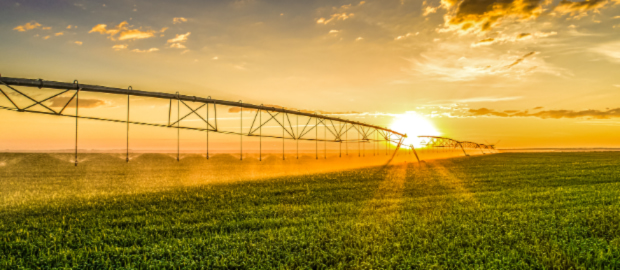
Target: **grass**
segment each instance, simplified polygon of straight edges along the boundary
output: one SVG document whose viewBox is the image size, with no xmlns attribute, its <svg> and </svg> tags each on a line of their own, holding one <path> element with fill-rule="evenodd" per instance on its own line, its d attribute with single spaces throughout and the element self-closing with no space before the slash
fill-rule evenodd
<svg viewBox="0 0 620 270">
<path fill-rule="evenodd" d="M 570 269 L 620 269 L 620 153 L 513 153 L 429 161 L 421 164 L 410 163 L 307 175 L 278 176 L 261 180 L 205 183 L 195 180 L 207 178 L 204 164 L 178 163 L 152 156 L 149 163 L 127 165 L 106 157 L 95 163 L 74 168 L 45 155 L 24 157 L 5 154 L 0 172 L 3 203 L 0 209 L 0 268 L 124 268 L 129 269 L 244 268 L 396 268 L 453 269 L 457 268 Z"/>
</svg>

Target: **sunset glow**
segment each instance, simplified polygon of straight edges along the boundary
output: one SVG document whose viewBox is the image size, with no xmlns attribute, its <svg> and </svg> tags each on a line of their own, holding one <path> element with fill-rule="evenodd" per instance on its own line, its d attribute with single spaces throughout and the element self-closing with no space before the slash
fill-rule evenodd
<svg viewBox="0 0 620 270">
<path fill-rule="evenodd" d="M 438 131 L 430 120 L 413 112 L 408 112 L 408 113 L 398 116 L 394 119 L 393 124 L 390 124 L 389 128 L 404 133 L 408 136 L 403 143 L 405 145 L 414 145 L 414 147 L 420 147 L 424 146 L 420 143 L 425 139 L 417 137 L 422 135 L 429 136 L 442 136 L 441 132 Z"/>
</svg>

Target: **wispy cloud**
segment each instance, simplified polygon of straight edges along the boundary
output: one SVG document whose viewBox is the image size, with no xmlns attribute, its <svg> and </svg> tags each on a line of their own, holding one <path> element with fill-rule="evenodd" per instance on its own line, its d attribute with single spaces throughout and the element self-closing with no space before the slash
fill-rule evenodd
<svg viewBox="0 0 620 270">
<path fill-rule="evenodd" d="M 183 17 L 177 17 L 173 18 L 173 24 L 177 24 L 185 22 L 187 22 L 187 19 Z"/>
<path fill-rule="evenodd" d="M 133 30 L 128 30 L 120 32 L 119 40 L 127 40 L 144 39 L 152 37 L 154 37 L 155 31 L 151 30 L 143 31 L 136 29 L 131 29 Z"/>
<path fill-rule="evenodd" d="M 606 56 L 610 61 L 619 62 L 620 62 L 620 41 L 615 41 L 613 42 L 612 42 L 601 44 L 590 49 L 592 51 L 599 54 Z"/>
<path fill-rule="evenodd" d="M 112 29 L 107 29 L 107 25 L 105 24 L 98 24 L 91 29 L 88 33 L 98 33 L 106 35 L 110 35 L 110 37 L 112 37 L 117 34 L 123 29 L 125 29 L 127 24 L 129 24 L 125 21 L 124 21 Z"/>
<path fill-rule="evenodd" d="M 94 108 L 103 106 L 107 104 L 107 102 L 103 100 L 95 99 L 86 99 L 80 98 L 79 103 L 79 107 L 82 108 Z M 64 96 L 60 96 L 52 99 L 51 98 L 51 103 L 50 107 L 63 107 L 73 98 Z M 67 108 L 75 108 L 76 104 L 75 100 L 71 101 L 67 106 Z"/>
<path fill-rule="evenodd" d="M 186 42 L 188 38 L 191 34 L 191 32 L 187 32 L 186 34 L 176 34 L 176 37 L 171 39 L 167 40 L 167 43 L 179 43 Z"/>
<path fill-rule="evenodd" d="M 185 49 L 186 47 L 186 46 L 180 43 L 174 43 L 170 45 L 170 48 Z"/>
<path fill-rule="evenodd" d="M 339 13 L 331 15 L 332 16 L 328 19 L 322 18 L 318 19 L 316 23 L 326 25 L 333 21 L 343 20 L 343 21 L 348 19 L 354 17 L 354 15 L 353 13 L 349 13 L 343 12 L 344 13 Z"/>
<path fill-rule="evenodd" d="M 599 110 L 583 110 L 579 111 L 571 110 L 548 110 L 531 113 L 527 111 L 518 111 L 500 112 L 495 110 L 484 108 L 478 109 L 469 109 L 468 114 L 472 116 L 485 116 L 508 117 L 535 117 L 545 119 L 579 118 L 602 119 L 620 118 L 620 108 L 612 109 L 603 111 Z"/>
<path fill-rule="evenodd" d="M 511 19 L 516 19 L 522 21 L 534 19 L 540 16 L 543 11 L 543 6 L 548 2 L 541 0 L 525 0 L 513 1 L 491 0 L 486 1 L 468 0 L 443 0 L 442 7 L 448 11 L 445 17 L 444 31 L 457 31 L 463 33 L 478 33 L 488 31 L 502 23 L 502 20 Z"/>
<path fill-rule="evenodd" d="M 530 52 L 517 59 L 513 62 L 510 64 L 506 66 L 503 68 L 510 69 L 518 64 L 522 62 L 527 58 L 536 54 L 536 52 Z"/>
<path fill-rule="evenodd" d="M 552 31 L 550 32 L 543 32 L 525 33 L 521 33 L 510 35 L 502 34 L 498 36 L 485 38 L 471 44 L 472 48 L 473 47 L 485 46 L 495 44 L 501 44 L 511 42 L 511 43 L 524 41 L 531 40 L 537 38 L 544 38 L 557 35 L 558 32 Z"/>
<path fill-rule="evenodd" d="M 419 32 L 415 32 L 417 33 L 408 33 L 404 35 L 398 36 L 393 40 L 402 40 L 406 39 L 410 37 L 419 35 Z"/>
<path fill-rule="evenodd" d="M 12 29 L 21 32 L 23 32 L 34 29 L 40 28 L 42 25 L 35 21 L 31 21 L 23 25 L 20 25 Z"/>
<path fill-rule="evenodd" d="M 501 55 L 499 59 L 495 57 L 483 57 L 479 56 L 471 57 L 465 57 L 456 55 L 443 51 L 435 51 L 421 54 L 419 58 L 411 59 L 413 75 L 423 75 L 427 78 L 449 81 L 471 81 L 482 77 L 493 76 L 518 77 L 535 73 L 545 73 L 558 76 L 562 74 L 559 69 L 552 67 L 539 58 L 534 58 L 532 52 L 519 56 L 512 54 Z"/>
<path fill-rule="evenodd" d="M 132 50 L 132 52 L 143 53 L 147 53 L 159 51 L 159 49 L 157 48 L 151 48 L 147 50 L 143 50 L 137 49 Z"/>
<path fill-rule="evenodd" d="M 573 18 L 578 19 L 582 17 L 587 15 L 588 11 L 598 12 L 598 10 L 604 7 L 609 1 L 607 0 L 588 0 L 576 2 L 573 1 L 561 0 L 559 4 L 553 9 L 553 12 L 560 15 L 570 14 Z"/>
<path fill-rule="evenodd" d="M 455 102 L 460 103 L 472 103 L 491 102 L 495 102 L 506 101 L 517 100 L 522 98 L 522 96 L 513 96 L 509 97 L 478 97 L 463 99 L 458 100 L 454 100 Z"/>
<path fill-rule="evenodd" d="M 127 49 L 128 47 L 128 45 L 124 44 L 120 44 L 116 45 L 112 46 L 112 47 L 114 50 L 118 50 Z"/>
<path fill-rule="evenodd" d="M 153 30 L 129 29 L 128 22 L 124 21 L 112 29 L 108 29 L 106 24 L 99 24 L 93 27 L 88 33 L 99 33 L 105 35 L 109 35 L 109 39 L 116 40 L 115 35 L 119 34 L 118 40 L 127 40 L 144 39 L 154 37 L 157 32 Z"/>
</svg>

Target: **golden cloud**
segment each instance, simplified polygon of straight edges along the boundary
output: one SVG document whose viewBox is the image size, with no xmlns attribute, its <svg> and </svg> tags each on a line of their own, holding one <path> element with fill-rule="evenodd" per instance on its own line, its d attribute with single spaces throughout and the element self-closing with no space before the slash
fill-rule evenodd
<svg viewBox="0 0 620 270">
<path fill-rule="evenodd" d="M 402 40 L 408 38 L 412 36 L 416 36 L 419 35 L 419 32 L 414 33 L 416 34 L 408 33 L 407 34 L 396 37 L 394 40 Z"/>
<path fill-rule="evenodd" d="M 95 99 L 80 99 L 79 102 L 79 108 L 94 108 L 103 106 L 107 104 L 107 102 L 103 100 Z M 71 97 L 56 97 L 52 99 L 51 98 L 52 105 L 51 103 L 50 107 L 57 107 L 55 108 L 64 107 L 70 99 L 71 101 Z M 67 104 L 67 108 L 76 108 L 76 103 L 74 98 L 68 106 Z"/>
<path fill-rule="evenodd" d="M 485 38 L 471 44 L 472 47 L 476 47 L 495 44 L 498 43 L 517 42 L 531 39 L 536 38 L 543 38 L 551 36 L 557 35 L 557 32 L 551 31 L 553 32 L 546 32 L 524 33 L 520 33 L 515 36 L 509 35 L 504 35 L 504 34 L 494 37 Z"/>
<path fill-rule="evenodd" d="M 266 104 L 263 106 L 278 109 L 285 109 L 293 111 L 298 111 L 304 113 L 312 114 L 329 115 L 360 115 L 367 114 L 369 113 L 355 112 L 357 111 L 335 112 L 325 111 L 319 110 L 315 111 L 307 110 L 301 110 L 294 108 L 287 108 L 282 106 Z M 230 113 L 239 113 L 241 112 L 241 108 L 239 107 L 232 107 L 227 111 Z M 258 111 L 257 109 L 243 108 L 243 112 L 246 113 L 253 113 Z"/>
<path fill-rule="evenodd" d="M 337 21 L 341 20 L 343 21 L 348 19 L 354 16 L 353 12 L 348 14 L 345 12 L 341 13 L 339 13 L 331 15 L 331 16 L 329 19 L 321 18 L 317 20 L 317 24 L 323 24 L 325 25 L 333 21 Z"/>
<path fill-rule="evenodd" d="M 598 110 L 584 110 L 580 111 L 568 110 L 549 110 L 533 113 L 529 113 L 527 110 L 523 111 L 509 111 L 499 112 L 491 109 L 483 108 L 478 109 L 469 109 L 468 114 L 471 116 L 485 116 L 508 117 L 536 117 L 544 119 L 581 118 L 601 119 L 620 118 L 620 108 L 612 109 L 604 111 Z M 536 107 L 535 109 L 542 109 L 542 107 Z"/>
<path fill-rule="evenodd" d="M 186 47 L 186 46 L 180 43 L 174 43 L 170 45 L 170 48 L 185 49 Z"/>
<path fill-rule="evenodd" d="M 126 49 L 129 46 L 125 44 L 119 44 L 117 45 L 112 46 L 113 49 L 116 50 Z"/>
<path fill-rule="evenodd" d="M 20 25 L 12 29 L 20 32 L 23 32 L 41 27 L 42 25 L 36 22 L 37 21 L 32 21 L 22 25 Z"/>
<path fill-rule="evenodd" d="M 103 34 L 107 34 L 111 36 L 118 34 L 121 30 L 125 29 L 128 24 L 126 21 L 123 21 L 113 29 L 107 29 L 107 25 L 105 24 L 98 24 L 91 29 L 88 33 L 99 32 L 97 33 Z"/>
<path fill-rule="evenodd" d="M 181 23 L 186 22 L 187 22 L 187 19 L 183 17 L 177 17 L 173 18 L 173 24 Z"/>
<path fill-rule="evenodd" d="M 537 18 L 543 11 L 543 6 L 549 3 L 547 0 L 487 0 L 483 1 L 473 0 L 442 0 L 442 6 L 449 11 L 445 18 L 445 27 L 444 31 L 449 31 L 474 32 L 474 33 L 485 32 L 500 24 L 501 21 L 508 18 L 520 20 L 527 20 Z"/>
<path fill-rule="evenodd" d="M 568 0 L 563 0 L 552 10 L 557 14 L 562 15 L 569 14 L 577 19 L 587 15 L 588 11 L 592 10 L 596 12 L 601 8 L 609 2 L 606 0 L 587 0 L 579 2 L 567 1 Z"/>
<path fill-rule="evenodd" d="M 536 52 L 530 52 L 517 59 L 512 63 L 504 67 L 507 69 L 509 69 L 520 63 L 526 59 L 526 58 L 536 54 Z"/>
<path fill-rule="evenodd" d="M 157 32 L 153 30 L 149 30 L 143 31 L 139 29 L 129 29 L 127 21 L 124 21 L 112 29 L 107 29 L 107 24 L 98 24 L 91 29 L 88 33 L 99 33 L 105 35 L 109 35 L 109 39 L 116 40 L 115 36 L 120 33 L 118 40 L 126 40 L 143 39 L 153 37 Z M 162 29 L 162 32 L 166 30 Z"/>
<path fill-rule="evenodd" d="M 132 52 L 145 53 L 147 53 L 159 51 L 159 49 L 157 48 L 151 48 L 147 50 L 143 50 L 137 49 L 132 50 Z"/>
<path fill-rule="evenodd" d="M 532 35 L 529 33 L 521 33 L 517 35 L 517 39 L 521 39 L 524 38 L 529 37 Z"/>
<path fill-rule="evenodd" d="M 167 41 L 167 43 L 179 43 L 186 42 L 188 38 L 189 35 L 190 37 L 191 32 L 187 32 L 186 34 L 176 34 L 176 37 Z"/>
<path fill-rule="evenodd" d="M 137 29 L 131 29 L 133 30 L 128 30 L 120 32 L 119 40 L 125 40 L 132 39 L 130 40 L 138 39 L 142 39 L 149 38 L 154 36 L 155 31 L 150 30 L 146 31 L 142 31 Z"/>
<path fill-rule="evenodd" d="M 74 43 L 78 45 L 82 45 L 84 43 L 81 41 L 75 41 Z"/>
</svg>

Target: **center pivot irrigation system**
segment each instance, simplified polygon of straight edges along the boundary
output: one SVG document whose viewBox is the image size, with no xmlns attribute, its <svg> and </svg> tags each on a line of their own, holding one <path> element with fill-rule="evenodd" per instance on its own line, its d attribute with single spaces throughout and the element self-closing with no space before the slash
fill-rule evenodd
<svg viewBox="0 0 620 270">
<path fill-rule="evenodd" d="M 129 159 L 129 124 L 177 129 L 177 160 L 180 160 L 180 129 L 206 132 L 206 158 L 209 159 L 209 133 L 213 132 L 240 136 L 239 147 L 240 159 L 243 160 L 243 136 L 259 137 L 259 160 L 262 160 L 262 138 L 282 139 L 283 160 L 285 157 L 285 140 L 295 140 L 297 156 L 299 159 L 299 141 L 314 141 L 317 160 L 319 156 L 319 141 L 324 143 L 324 155 L 326 159 L 327 142 L 339 143 L 339 156 L 342 157 L 342 144 L 344 144 L 348 154 L 348 143 L 358 143 L 358 155 L 361 156 L 361 145 L 374 144 L 374 153 L 385 144 L 386 155 L 390 143 L 397 145 L 391 157 L 394 157 L 401 147 L 407 148 L 419 158 L 413 145 L 402 146 L 407 135 L 386 128 L 350 120 L 327 116 L 308 111 L 294 110 L 279 107 L 258 105 L 207 98 L 177 94 L 133 90 L 131 86 L 127 89 L 81 84 L 76 80 L 72 83 L 49 81 L 38 79 L 31 79 L 0 77 L 0 91 L 8 102 L 6 106 L 0 104 L 0 109 L 75 118 L 75 166 L 78 162 L 78 130 L 79 119 L 106 121 L 126 124 L 127 136 L 127 163 Z M 107 94 L 127 97 L 127 110 L 125 119 L 80 115 L 80 93 L 86 92 Z M 161 119 L 146 121 L 131 121 L 131 97 L 151 98 L 168 102 L 167 123 Z M 428 140 L 426 147 L 447 149 L 460 147 L 466 155 L 465 148 L 478 148 L 484 153 L 483 149 L 494 150 L 492 146 L 483 145 L 470 142 L 460 142 L 448 138 L 425 136 Z M 228 112 L 239 112 L 239 129 L 218 127 L 218 108 L 229 107 Z M 281 135 L 262 131 L 269 122 L 282 128 Z M 33 95 L 20 91 L 17 87 L 39 88 L 44 94 Z M 253 114 L 250 129 L 243 127 L 243 112 Z M 202 126 L 188 124 L 188 117 L 197 117 Z M 62 100 L 63 105 L 58 107 L 57 100 Z M 75 108 L 75 112 L 69 112 L 68 108 Z M 324 129 L 321 137 L 319 133 L 320 128 Z M 176 119 L 172 118 L 176 113 Z"/>
</svg>

